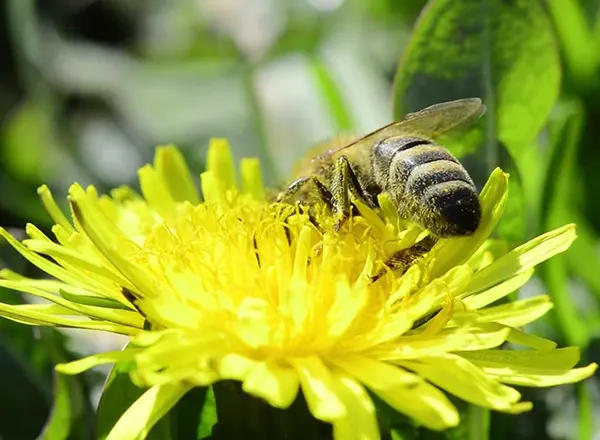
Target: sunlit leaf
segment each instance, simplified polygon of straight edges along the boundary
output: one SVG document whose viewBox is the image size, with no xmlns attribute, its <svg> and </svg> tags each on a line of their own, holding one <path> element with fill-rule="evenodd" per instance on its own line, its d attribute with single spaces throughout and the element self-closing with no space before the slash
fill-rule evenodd
<svg viewBox="0 0 600 440">
<path fill-rule="evenodd" d="M 140 388 L 132 383 L 129 376 L 129 368 L 131 367 L 126 364 L 116 364 L 111 372 L 102 392 L 102 396 L 98 405 L 97 414 L 97 427 L 96 438 L 99 440 L 106 438 L 116 423 L 130 406 L 148 390 Z M 162 439 L 167 440 L 172 439 L 171 432 L 170 419 L 168 415 L 154 425 L 147 438 L 148 440 L 157 440 Z"/>
<path fill-rule="evenodd" d="M 578 0 L 547 0 L 548 9 L 552 18 L 568 70 L 572 76 L 574 85 L 580 89 L 584 89 L 593 85 L 596 80 L 594 76 L 596 72 L 599 60 L 598 41 L 594 39 L 593 33 L 589 25 L 583 5 Z"/>
<path fill-rule="evenodd" d="M 474 96 L 481 97 L 488 108 L 486 119 L 486 145 L 491 151 L 498 139 L 516 156 L 514 149 L 533 141 L 542 127 L 558 94 L 560 77 L 559 59 L 549 21 L 539 1 L 535 0 L 431 0 L 415 27 L 413 36 L 405 52 L 396 77 L 394 105 L 396 117 L 438 102 Z"/>
<path fill-rule="evenodd" d="M 45 113 L 43 108 L 34 101 L 26 101 L 12 111 L 4 122 L 3 137 L 2 162 L 21 179 L 36 183 L 41 179 L 48 178 L 55 162 L 53 155 L 49 155 L 50 124 L 49 115 Z"/>
<path fill-rule="evenodd" d="M 67 376 L 55 372 L 54 377 L 54 402 L 50 417 L 41 436 L 42 440 L 65 440 L 71 438 L 83 439 L 93 439 L 93 412 L 89 398 L 89 390 L 84 381 L 84 376 Z M 45 347 L 52 357 L 55 363 L 68 362 L 74 358 L 64 347 L 68 339 L 53 329 L 40 329 Z"/>
</svg>

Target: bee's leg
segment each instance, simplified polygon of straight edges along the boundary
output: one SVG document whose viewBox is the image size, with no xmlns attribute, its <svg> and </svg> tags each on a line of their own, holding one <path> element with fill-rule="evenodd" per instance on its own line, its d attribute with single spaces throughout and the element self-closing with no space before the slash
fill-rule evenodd
<svg viewBox="0 0 600 440">
<path fill-rule="evenodd" d="M 314 176 L 302 177 L 291 183 L 286 190 L 280 193 L 277 197 L 277 202 L 285 202 L 291 198 L 308 184 L 312 182 L 317 191 L 317 194 L 320 200 L 323 201 L 330 210 L 334 210 L 332 201 L 333 197 L 332 194 L 319 179 Z"/>
<path fill-rule="evenodd" d="M 428 236 L 410 247 L 399 251 L 390 256 L 385 263 L 386 266 L 393 271 L 400 270 L 404 272 L 413 264 L 431 250 L 438 240 L 434 237 Z M 385 269 L 381 269 L 376 275 L 371 278 L 374 283 L 375 281 L 385 274 Z"/>
<path fill-rule="evenodd" d="M 350 195 L 362 201 L 366 201 L 364 192 L 357 177 L 348 160 L 344 155 L 337 159 L 334 170 L 332 179 L 333 211 L 337 219 L 333 230 L 338 231 L 349 216 L 351 204 Z"/>
</svg>

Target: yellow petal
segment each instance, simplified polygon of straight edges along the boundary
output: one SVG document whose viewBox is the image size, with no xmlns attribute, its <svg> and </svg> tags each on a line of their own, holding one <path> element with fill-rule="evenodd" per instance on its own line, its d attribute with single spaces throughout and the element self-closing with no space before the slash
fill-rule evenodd
<svg viewBox="0 0 600 440">
<path fill-rule="evenodd" d="M 74 232 L 74 228 L 66 217 L 63 212 L 58 206 L 55 201 L 49 189 L 46 185 L 42 185 L 38 190 L 38 193 L 45 208 L 54 222 L 60 225 L 67 231 L 71 233 Z"/>
<path fill-rule="evenodd" d="M 128 362 L 133 360 L 135 354 L 140 350 L 128 347 L 124 351 L 119 351 L 107 352 L 90 356 L 74 361 L 67 363 L 63 363 L 56 365 L 56 371 L 64 374 L 75 375 L 94 367 L 100 365 L 122 362 Z"/>
<path fill-rule="evenodd" d="M 0 303 L 0 315 L 6 318 L 14 321 L 31 325 L 54 326 L 60 327 L 77 328 L 93 330 L 105 331 L 119 334 L 130 335 L 136 334 L 140 329 L 110 322 L 81 319 L 84 315 L 80 314 L 75 318 L 68 318 L 60 314 L 49 314 L 50 311 L 59 312 L 57 308 L 42 309 L 29 307 L 29 305 L 11 305 Z"/>
<path fill-rule="evenodd" d="M 554 230 L 540 236 L 514 249 L 500 258 L 493 264 L 486 267 L 474 275 L 468 288 L 468 292 L 480 292 L 526 271 L 557 254 L 566 251 L 572 243 L 576 237 L 575 225 L 571 224 Z"/>
<path fill-rule="evenodd" d="M 335 359 L 335 364 L 357 379 L 395 409 L 422 423 L 430 429 L 439 430 L 458 425 L 459 421 L 458 413 L 443 393 L 427 383 L 419 376 L 408 372 L 399 367 L 365 358 L 354 356 L 343 359 Z"/>
<path fill-rule="evenodd" d="M 477 312 L 479 316 L 477 322 L 495 322 L 512 327 L 521 327 L 538 319 L 550 310 L 553 306 L 548 296 L 544 295 L 535 297 L 524 300 L 515 301 L 501 305 L 480 310 Z"/>
<path fill-rule="evenodd" d="M 164 385 L 152 387 L 141 396 L 121 417 L 105 439 L 107 440 L 142 440 L 146 438 L 151 429 L 179 400 L 193 386 L 183 383 L 173 383 Z"/>
<path fill-rule="evenodd" d="M 243 390 L 250 394 L 263 398 L 273 406 L 279 408 L 287 408 L 293 403 L 297 395 L 299 388 L 299 382 L 298 373 L 291 368 L 285 368 L 278 365 L 274 362 L 258 362 L 250 369 L 243 382 Z"/>
<path fill-rule="evenodd" d="M 207 171 L 214 172 L 222 190 L 237 189 L 235 163 L 228 143 L 226 139 L 213 138 L 209 142 L 206 167 Z M 204 185 L 202 188 L 204 193 Z"/>
<path fill-rule="evenodd" d="M 176 209 L 176 204 L 166 184 L 157 171 L 149 165 L 147 165 L 138 170 L 140 186 L 144 198 L 148 203 L 163 219 L 170 220 L 175 219 Z"/>
<path fill-rule="evenodd" d="M 462 356 L 470 360 L 488 374 L 496 376 L 502 382 L 523 386 L 544 387 L 576 382 L 591 376 L 597 370 L 597 364 L 593 363 L 583 368 L 571 369 L 579 360 L 579 350 L 575 346 L 547 351 L 527 350 L 490 350 L 468 353 L 461 353 Z"/>
<path fill-rule="evenodd" d="M 510 409 L 520 398 L 520 394 L 514 389 L 504 385 L 485 374 L 482 370 L 466 359 L 452 354 L 437 357 L 423 358 L 413 361 L 402 361 L 400 364 L 414 371 L 441 388 L 471 403 L 481 406 L 498 410 Z"/>
<path fill-rule="evenodd" d="M 550 340 L 531 334 L 525 333 L 525 332 L 515 328 L 510 328 L 510 332 L 506 340 L 516 345 L 521 345 L 526 347 L 530 347 L 542 351 L 555 349 L 557 345 L 556 343 Z"/>
<path fill-rule="evenodd" d="M 463 303 L 467 309 L 472 310 L 480 309 L 506 296 L 520 288 L 530 279 L 534 272 L 534 268 L 531 268 L 492 287 L 480 293 L 474 294 L 468 289 L 459 296 L 463 298 Z"/>
<path fill-rule="evenodd" d="M 240 163 L 240 172 L 242 193 L 251 195 L 256 201 L 265 201 L 265 191 L 261 171 L 259 159 L 242 159 Z"/>
<path fill-rule="evenodd" d="M 325 421 L 330 422 L 345 416 L 346 414 L 346 409 L 336 394 L 333 387 L 331 373 L 321 360 L 315 357 L 309 358 L 298 358 L 290 359 L 291 365 L 295 368 L 298 373 L 302 390 L 307 402 L 310 411 L 316 418 Z"/>
<path fill-rule="evenodd" d="M 197 190 L 186 162 L 181 151 L 172 145 L 167 146 L 157 147 L 155 156 L 154 165 L 162 180 L 166 185 L 171 196 L 177 202 L 182 202 L 186 201 L 196 205 L 200 202 Z"/>
<path fill-rule="evenodd" d="M 379 440 L 380 438 L 376 415 L 375 408 L 371 399 L 361 384 L 353 378 L 338 370 L 333 377 L 333 385 L 336 393 L 342 401 L 346 409 L 346 416 L 336 419 L 333 423 L 334 440 Z"/>
<path fill-rule="evenodd" d="M 70 198 L 75 217 L 91 240 L 99 250 L 131 283 L 135 288 L 129 290 L 137 290 L 143 292 L 147 295 L 153 295 L 158 296 L 159 292 L 154 290 L 158 288 L 152 281 L 144 267 L 140 267 L 131 261 L 130 256 L 136 247 L 134 243 L 130 241 L 118 230 L 111 223 L 101 210 L 97 202 L 77 185 L 73 185 L 70 190 Z"/>
<path fill-rule="evenodd" d="M 508 176 L 497 167 L 492 173 L 480 195 L 480 199 L 482 210 L 482 215 L 480 225 L 476 232 L 471 236 L 458 238 L 446 239 L 441 240 L 434 248 L 436 252 L 435 257 L 430 266 L 431 278 L 435 278 L 445 273 L 451 268 L 461 264 L 468 260 L 473 254 L 484 242 L 488 238 L 498 222 L 504 210 L 506 203 L 508 191 Z"/>
</svg>

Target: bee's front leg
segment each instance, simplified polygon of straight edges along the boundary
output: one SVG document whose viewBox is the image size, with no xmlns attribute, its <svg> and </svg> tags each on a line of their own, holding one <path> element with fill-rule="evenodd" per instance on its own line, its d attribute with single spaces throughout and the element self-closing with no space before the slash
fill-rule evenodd
<svg viewBox="0 0 600 440">
<path fill-rule="evenodd" d="M 348 160 L 345 156 L 341 156 L 336 161 L 332 178 L 332 197 L 333 211 L 336 221 L 333 227 L 334 231 L 338 231 L 344 223 L 349 217 L 351 204 L 350 195 L 360 200 L 365 200 L 364 192 L 357 177 Z"/>
<path fill-rule="evenodd" d="M 278 194 L 276 201 L 284 203 L 291 199 L 308 184 L 312 183 L 316 190 L 317 197 L 330 209 L 333 210 L 333 205 L 332 201 L 333 197 L 332 194 L 319 179 L 314 176 L 300 178 L 291 183 L 286 190 Z"/>
</svg>

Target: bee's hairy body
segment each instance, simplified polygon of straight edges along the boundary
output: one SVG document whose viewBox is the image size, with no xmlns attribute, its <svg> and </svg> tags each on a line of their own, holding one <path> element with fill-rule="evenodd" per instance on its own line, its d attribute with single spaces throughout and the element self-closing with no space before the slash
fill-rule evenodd
<svg viewBox="0 0 600 440">
<path fill-rule="evenodd" d="M 430 232 L 430 237 L 391 257 L 389 266 L 402 267 L 430 249 L 439 237 L 471 236 L 478 228 L 481 218 L 481 209 L 476 188 L 467 171 L 448 150 L 434 141 L 439 135 L 478 119 L 486 109 L 477 97 L 438 104 L 406 116 L 404 120 L 390 124 L 340 148 L 330 148 L 325 144 L 319 147 L 321 154 L 314 155 L 297 174 L 297 178 L 278 197 L 279 202 L 294 197 L 301 202 L 309 202 L 315 196 L 329 207 L 337 219 L 333 230 L 338 230 L 348 217 L 352 206 L 351 201 L 357 199 L 372 207 L 378 207 L 378 195 L 384 192 L 388 194 L 395 205 L 401 218 L 413 221 Z"/>
<path fill-rule="evenodd" d="M 336 176 L 341 170 L 335 163 L 347 163 L 349 180 L 355 179 L 357 188 L 351 188 L 362 202 L 372 207 L 378 207 L 377 196 L 383 192 L 388 193 L 397 208 L 400 217 L 414 221 L 438 237 L 446 237 L 472 235 L 480 222 L 481 212 L 476 188 L 468 173 L 455 157 L 445 148 L 426 139 L 413 137 L 394 137 L 378 142 L 371 150 L 359 149 L 351 150 L 337 157 L 331 155 L 315 158 L 312 165 L 299 179 L 303 180 L 312 175 L 327 189 L 334 195 L 338 189 Z M 303 198 L 308 196 L 308 187 Z"/>
<path fill-rule="evenodd" d="M 465 169 L 451 153 L 443 147 L 424 139 L 403 137 L 385 139 L 375 145 L 371 153 L 372 174 L 380 188 L 389 194 L 396 205 L 400 216 L 418 223 L 438 237 L 446 237 L 470 235 L 474 233 L 480 223 L 481 211 L 477 191 L 473 181 Z"/>
</svg>

